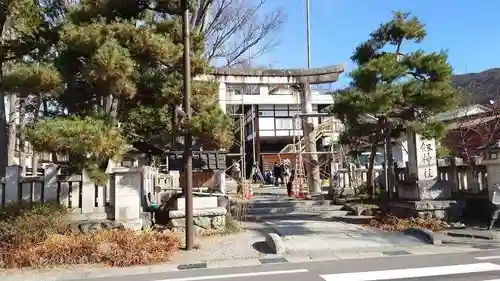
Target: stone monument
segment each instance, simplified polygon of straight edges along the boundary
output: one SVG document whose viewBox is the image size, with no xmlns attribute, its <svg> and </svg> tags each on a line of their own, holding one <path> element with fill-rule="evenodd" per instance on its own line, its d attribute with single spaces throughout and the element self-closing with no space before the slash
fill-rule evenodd
<svg viewBox="0 0 500 281">
<path fill-rule="evenodd" d="M 436 143 L 435 139 L 426 139 L 421 135 L 409 130 L 407 131 L 408 153 L 409 160 L 407 164 L 408 170 L 408 176 L 406 180 L 398 181 L 396 185 L 398 200 L 390 203 L 390 212 L 396 215 L 405 217 L 414 216 L 425 217 L 429 216 L 444 219 L 449 216 L 450 207 L 457 202 L 452 200 L 452 189 L 451 182 L 444 180 L 438 180 L 438 174 L 436 154 Z"/>
</svg>

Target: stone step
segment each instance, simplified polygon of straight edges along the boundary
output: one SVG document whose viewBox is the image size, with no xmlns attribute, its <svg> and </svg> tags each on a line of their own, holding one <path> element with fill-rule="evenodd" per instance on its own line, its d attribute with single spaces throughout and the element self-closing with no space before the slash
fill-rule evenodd
<svg viewBox="0 0 500 281">
<path fill-rule="evenodd" d="M 318 220 L 322 218 L 320 213 L 300 212 L 296 211 L 298 212 L 285 213 L 281 213 L 255 214 L 248 214 L 245 218 L 246 221 L 258 221 L 281 220 Z"/>
<path fill-rule="evenodd" d="M 311 200 L 289 199 L 283 199 L 273 200 L 269 199 L 267 200 L 253 200 L 250 204 L 251 208 L 273 208 L 271 207 L 278 208 L 290 207 L 303 206 L 330 206 L 330 201 Z"/>
<path fill-rule="evenodd" d="M 349 213 L 349 211 L 340 210 L 339 206 L 296 206 L 292 207 L 270 207 L 254 208 L 252 207 L 247 210 L 247 214 L 265 214 L 288 213 L 297 212 L 312 213 L 319 213 L 326 212 L 330 213 L 335 212 L 339 216 L 345 215 Z"/>
<path fill-rule="evenodd" d="M 366 216 L 346 215 L 339 215 L 327 213 L 324 213 L 323 215 L 336 220 L 347 223 L 352 224 L 357 224 L 364 225 L 369 223 L 373 218 L 373 216 Z"/>
</svg>

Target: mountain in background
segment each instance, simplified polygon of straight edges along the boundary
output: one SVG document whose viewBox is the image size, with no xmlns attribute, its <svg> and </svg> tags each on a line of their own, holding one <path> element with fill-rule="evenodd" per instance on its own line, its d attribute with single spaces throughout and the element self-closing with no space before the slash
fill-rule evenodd
<svg viewBox="0 0 500 281">
<path fill-rule="evenodd" d="M 456 75 L 453 76 L 452 80 L 454 86 L 464 91 L 467 95 L 464 101 L 464 104 L 490 104 L 491 100 L 495 101 L 499 100 L 500 94 L 500 68 L 494 68 L 478 73 L 471 73 Z"/>
</svg>

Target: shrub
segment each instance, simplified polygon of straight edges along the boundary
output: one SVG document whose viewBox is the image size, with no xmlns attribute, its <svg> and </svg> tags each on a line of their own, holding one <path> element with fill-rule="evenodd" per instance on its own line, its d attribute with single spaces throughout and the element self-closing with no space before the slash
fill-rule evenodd
<svg viewBox="0 0 500 281">
<path fill-rule="evenodd" d="M 441 230 L 445 227 L 445 223 L 441 220 L 429 217 L 430 218 L 399 218 L 395 216 L 391 215 L 379 215 L 370 221 L 369 226 L 377 228 L 382 230 L 389 231 L 404 231 L 409 228 L 415 227 L 420 228 L 425 228 L 433 231 L 437 231 Z"/>
<path fill-rule="evenodd" d="M 37 243 L 46 239 L 49 235 L 63 233 L 67 232 L 69 221 L 68 212 L 67 208 L 53 204 L 42 204 L 38 203 L 20 202 L 22 203 L 8 204 L 0 210 L 0 242 L 15 245 L 26 243 Z"/>
<path fill-rule="evenodd" d="M 88 234 L 72 233 L 68 229 L 69 222 L 67 208 L 48 204 L 33 204 L 22 202 L 24 203 L 9 205 L 0 210 L 0 267 L 8 268 L 34 267 L 76 264 L 93 264 L 98 263 L 110 266 L 127 266 L 167 262 L 179 246 L 179 240 L 177 236 L 168 232 L 138 232 L 131 230 L 105 230 Z"/>
<path fill-rule="evenodd" d="M 37 267 L 74 264 L 103 264 L 109 266 L 128 266 L 160 263 L 169 261 L 173 254 L 179 247 L 179 239 L 175 234 L 168 232 L 148 232 L 138 233 L 133 230 L 105 230 L 88 234 L 68 234 L 64 235 L 56 234 L 49 235 L 43 242 L 36 244 L 22 244 L 12 248 L 2 249 L 0 265 L 7 268 Z"/>
</svg>

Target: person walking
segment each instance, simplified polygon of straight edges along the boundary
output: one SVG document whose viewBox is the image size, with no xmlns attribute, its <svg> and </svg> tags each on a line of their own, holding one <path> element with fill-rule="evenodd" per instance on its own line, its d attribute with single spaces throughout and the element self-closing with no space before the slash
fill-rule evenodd
<svg viewBox="0 0 500 281">
<path fill-rule="evenodd" d="M 280 184 L 280 180 L 282 175 L 282 168 L 280 164 L 276 162 L 273 168 L 274 184 L 276 186 L 278 186 Z"/>
<path fill-rule="evenodd" d="M 237 194 L 239 195 L 243 195 L 242 185 L 241 178 L 241 170 L 239 162 L 235 160 L 233 160 L 233 162 L 231 172 L 231 176 L 237 183 Z"/>
<path fill-rule="evenodd" d="M 293 183 L 295 176 L 295 170 L 293 169 L 290 170 L 290 175 L 288 181 L 286 185 L 287 189 L 287 195 L 290 197 L 294 196 L 293 195 L 292 189 L 293 187 Z"/>
</svg>

